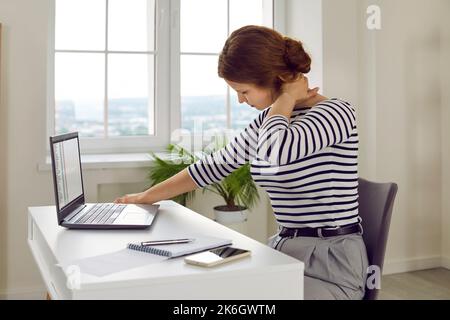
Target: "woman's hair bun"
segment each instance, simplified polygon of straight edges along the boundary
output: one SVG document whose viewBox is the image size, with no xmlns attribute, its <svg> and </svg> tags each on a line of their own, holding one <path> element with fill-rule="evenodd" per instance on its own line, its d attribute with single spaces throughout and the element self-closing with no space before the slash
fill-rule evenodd
<svg viewBox="0 0 450 320">
<path fill-rule="evenodd" d="M 288 37 L 284 37 L 285 45 L 285 50 L 284 59 L 288 68 L 293 72 L 309 73 L 311 67 L 311 58 L 307 52 L 305 51 L 301 42 Z"/>
</svg>

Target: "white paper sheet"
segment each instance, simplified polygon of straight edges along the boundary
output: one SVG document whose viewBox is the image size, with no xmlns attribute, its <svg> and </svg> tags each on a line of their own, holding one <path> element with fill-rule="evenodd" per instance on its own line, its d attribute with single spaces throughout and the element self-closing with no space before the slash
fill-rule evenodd
<svg viewBox="0 0 450 320">
<path fill-rule="evenodd" d="M 122 250 L 102 255 L 90 257 L 60 264 L 59 266 L 63 268 L 67 272 L 68 269 L 73 270 L 74 267 L 79 268 L 80 273 L 86 273 L 100 277 L 119 272 L 135 268 L 144 266 L 149 264 L 158 263 L 168 259 L 168 257 L 161 256 L 137 251 L 128 249 L 122 249 Z"/>
</svg>

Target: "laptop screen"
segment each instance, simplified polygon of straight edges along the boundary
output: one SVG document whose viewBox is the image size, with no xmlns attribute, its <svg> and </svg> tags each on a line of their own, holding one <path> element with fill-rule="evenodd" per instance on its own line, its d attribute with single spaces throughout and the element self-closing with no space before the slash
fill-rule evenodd
<svg viewBox="0 0 450 320">
<path fill-rule="evenodd" d="M 60 210 L 83 194 L 82 179 L 80 162 L 78 137 L 72 137 L 74 138 L 53 143 L 55 177 L 58 201 L 57 205 Z"/>
</svg>

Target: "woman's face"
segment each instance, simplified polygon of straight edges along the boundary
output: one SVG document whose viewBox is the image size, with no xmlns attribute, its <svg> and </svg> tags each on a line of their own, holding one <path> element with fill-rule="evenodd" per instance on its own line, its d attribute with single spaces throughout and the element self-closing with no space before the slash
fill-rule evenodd
<svg viewBox="0 0 450 320">
<path fill-rule="evenodd" d="M 246 103 L 250 106 L 259 110 L 263 110 L 270 106 L 275 101 L 273 92 L 269 89 L 260 88 L 252 84 L 241 83 L 225 80 L 228 85 L 237 92 L 238 98 L 239 103 Z"/>
</svg>

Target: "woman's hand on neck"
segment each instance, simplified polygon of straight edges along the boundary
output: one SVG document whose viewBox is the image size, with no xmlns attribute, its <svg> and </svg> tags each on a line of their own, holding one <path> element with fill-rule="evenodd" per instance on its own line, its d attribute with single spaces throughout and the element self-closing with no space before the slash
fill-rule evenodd
<svg viewBox="0 0 450 320">
<path fill-rule="evenodd" d="M 314 96 L 309 98 L 309 99 L 302 101 L 296 101 L 295 107 L 301 108 L 308 107 L 313 107 L 319 103 L 329 99 L 329 98 L 319 94 L 318 94 Z"/>
</svg>

